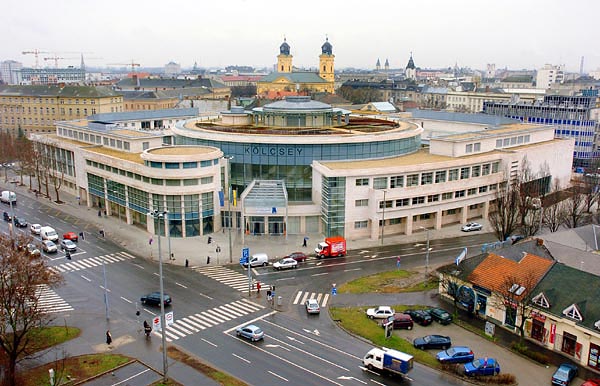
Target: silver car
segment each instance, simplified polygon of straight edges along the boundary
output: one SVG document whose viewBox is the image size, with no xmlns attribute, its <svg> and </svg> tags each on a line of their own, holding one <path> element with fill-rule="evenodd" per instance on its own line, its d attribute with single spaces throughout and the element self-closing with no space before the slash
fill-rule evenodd
<svg viewBox="0 0 600 386">
<path fill-rule="evenodd" d="M 244 337 L 254 342 L 260 340 L 264 338 L 264 333 L 261 328 L 255 325 L 252 324 L 241 327 L 240 327 L 236 330 L 236 334 L 239 338 L 239 336 Z"/>
<path fill-rule="evenodd" d="M 60 241 L 61 250 L 65 250 L 69 252 L 74 252 L 78 249 L 77 248 L 76 244 L 72 241 L 68 239 L 64 239 Z"/>
<path fill-rule="evenodd" d="M 57 252 L 57 248 L 56 244 L 52 241 L 48 240 L 43 240 L 42 243 L 42 248 L 44 252 L 49 253 L 55 253 Z"/>
<path fill-rule="evenodd" d="M 320 312 L 320 307 L 318 302 L 314 299 L 309 299 L 305 301 L 306 312 L 309 314 L 319 314 Z"/>
</svg>

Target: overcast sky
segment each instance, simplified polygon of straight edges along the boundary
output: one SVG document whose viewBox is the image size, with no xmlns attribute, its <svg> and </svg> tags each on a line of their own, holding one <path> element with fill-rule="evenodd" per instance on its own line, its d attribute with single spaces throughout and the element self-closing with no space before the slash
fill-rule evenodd
<svg viewBox="0 0 600 386">
<path fill-rule="evenodd" d="M 79 65 L 78 52 L 86 51 L 86 64 L 96 66 L 112 63 L 139 63 L 143 66 L 162 66 L 171 60 L 189 68 L 196 62 L 202 67 L 219 67 L 229 65 L 273 66 L 284 36 L 290 45 L 294 66 L 316 67 L 326 35 L 333 46 L 336 68 L 351 67 L 372 69 L 379 57 L 382 66 L 387 58 L 391 68 L 404 68 L 412 50 L 416 66 L 423 68 L 437 68 L 458 65 L 484 70 L 486 63 L 495 63 L 497 68 L 534 69 L 547 63 L 564 64 L 569 71 L 579 71 L 581 57 L 585 56 L 584 71 L 600 69 L 600 29 L 597 22 L 600 14 L 600 0 L 452 0 L 377 0 L 304 1 L 274 0 L 181 1 L 135 0 L 29 0 L 24 2 L 8 1 L 0 8 L 0 60 L 13 59 L 33 67 L 34 55 L 23 55 L 22 51 L 37 49 L 76 59 L 60 60 L 59 65 Z M 53 66 L 55 61 L 42 59 L 53 54 L 40 54 L 40 64 Z"/>
</svg>

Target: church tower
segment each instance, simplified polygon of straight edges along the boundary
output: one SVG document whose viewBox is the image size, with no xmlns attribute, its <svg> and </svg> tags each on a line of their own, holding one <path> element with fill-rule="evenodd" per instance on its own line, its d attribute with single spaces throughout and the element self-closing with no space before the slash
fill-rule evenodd
<svg viewBox="0 0 600 386">
<path fill-rule="evenodd" d="M 280 53 L 277 57 L 278 61 L 277 68 L 276 72 L 283 73 L 292 73 L 292 60 L 293 56 L 290 53 L 290 46 L 287 44 L 285 36 L 284 41 L 280 47 Z"/>
<path fill-rule="evenodd" d="M 332 45 L 328 42 L 328 38 L 326 38 L 326 42 L 321 46 L 322 53 L 319 57 L 319 76 L 323 79 L 329 82 L 334 83 L 334 59 L 335 57 L 332 53 Z"/>
<path fill-rule="evenodd" d="M 384 66 L 385 71 L 388 72 L 389 70 L 389 62 L 387 58 L 386 59 Z"/>
<path fill-rule="evenodd" d="M 416 69 L 411 52 L 409 60 L 405 70 L 405 74 L 406 78 L 413 80 L 416 80 Z"/>
<path fill-rule="evenodd" d="M 380 71 L 381 70 L 381 66 L 379 58 L 378 57 L 376 64 L 376 71 Z"/>
</svg>

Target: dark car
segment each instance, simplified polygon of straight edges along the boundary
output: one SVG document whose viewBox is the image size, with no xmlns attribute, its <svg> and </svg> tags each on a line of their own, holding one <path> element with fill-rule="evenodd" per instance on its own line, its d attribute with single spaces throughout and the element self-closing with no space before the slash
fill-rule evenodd
<svg viewBox="0 0 600 386">
<path fill-rule="evenodd" d="M 464 371 L 465 375 L 470 376 L 476 376 L 495 375 L 500 372 L 500 366 L 498 362 L 493 358 L 480 358 L 472 362 L 464 364 Z"/>
<path fill-rule="evenodd" d="M 15 226 L 22 228 L 23 228 L 28 226 L 28 224 L 23 218 L 15 217 L 14 220 Z"/>
<path fill-rule="evenodd" d="M 388 317 L 381 322 L 381 326 L 383 327 L 387 324 L 393 322 L 393 329 L 406 329 L 411 330 L 413 327 L 413 321 L 409 315 L 404 313 L 396 313 L 393 315 Z"/>
<path fill-rule="evenodd" d="M 428 310 L 427 311 L 433 319 L 441 324 L 446 325 L 450 324 L 452 321 L 452 316 L 446 310 L 439 308 L 432 308 Z"/>
<path fill-rule="evenodd" d="M 413 344 L 415 348 L 422 349 L 431 349 L 436 348 L 445 350 L 451 346 L 451 338 L 447 336 L 435 335 L 426 335 L 428 336 L 421 337 L 414 339 Z"/>
<path fill-rule="evenodd" d="M 291 253 L 283 258 L 291 258 L 297 261 L 298 262 L 303 262 L 307 260 L 307 255 L 301 252 L 294 252 L 292 253 Z"/>
<path fill-rule="evenodd" d="M 552 385 L 569 385 L 572 380 L 577 376 L 578 371 L 578 367 L 572 364 L 568 363 L 562 363 L 559 367 L 555 372 L 552 377 Z"/>
<path fill-rule="evenodd" d="M 9 222 L 13 219 L 12 218 L 8 212 L 4 211 L 3 214 L 3 218 L 5 221 Z"/>
<path fill-rule="evenodd" d="M 432 322 L 432 318 L 430 314 L 424 310 L 407 310 L 403 313 L 405 313 L 411 316 L 412 320 L 418 324 L 424 326 L 430 325 Z"/>
<path fill-rule="evenodd" d="M 440 352 L 436 354 L 436 359 L 441 363 L 461 363 L 472 362 L 474 359 L 474 353 L 469 347 L 465 346 L 456 346 Z"/>
<path fill-rule="evenodd" d="M 152 293 L 142 296 L 140 300 L 142 304 L 154 305 L 159 306 L 161 301 L 161 297 L 160 292 L 152 292 Z M 165 293 L 164 296 L 164 304 L 165 306 L 170 305 L 172 301 L 170 296 L 169 295 Z"/>
</svg>

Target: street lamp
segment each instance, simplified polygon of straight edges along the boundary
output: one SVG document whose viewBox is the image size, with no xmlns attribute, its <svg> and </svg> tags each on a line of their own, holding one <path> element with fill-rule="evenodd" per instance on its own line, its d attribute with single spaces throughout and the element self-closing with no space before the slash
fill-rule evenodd
<svg viewBox="0 0 600 386">
<path fill-rule="evenodd" d="M 422 226 L 419 227 L 427 232 L 426 252 L 426 272 L 425 270 L 426 281 L 428 281 L 429 260 L 430 246 L 429 229 Z"/>
<path fill-rule="evenodd" d="M 163 363 L 163 381 L 166 382 L 167 380 L 167 374 L 168 368 L 166 346 L 166 337 L 165 333 L 166 327 L 165 315 L 164 306 L 164 289 L 163 282 L 162 261 L 161 244 L 160 225 L 164 217 L 169 215 L 167 211 L 162 211 L 154 210 L 153 212 L 149 212 L 148 215 L 152 216 L 154 220 L 159 220 L 158 225 L 159 229 L 157 234 L 158 238 L 159 271 L 160 290 L 161 328 L 162 341 Z"/>
<path fill-rule="evenodd" d="M 387 191 L 385 190 L 383 190 L 383 208 L 382 217 L 381 236 L 381 245 L 385 244 L 384 243 L 384 235 L 385 217 L 386 199 L 386 195 Z"/>
<path fill-rule="evenodd" d="M 230 179 L 231 177 L 231 160 L 235 159 L 232 154 L 231 156 L 223 156 L 223 159 L 227 159 L 227 165 L 228 169 L 226 181 L 227 183 L 228 205 L 229 223 L 228 237 L 229 245 L 229 259 L 230 265 L 233 261 L 232 256 L 232 241 L 231 230 L 233 223 L 233 216 L 231 210 L 232 191 L 230 193 L 231 185 Z"/>
</svg>

